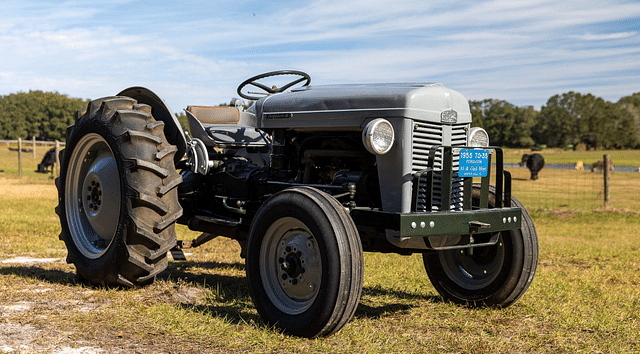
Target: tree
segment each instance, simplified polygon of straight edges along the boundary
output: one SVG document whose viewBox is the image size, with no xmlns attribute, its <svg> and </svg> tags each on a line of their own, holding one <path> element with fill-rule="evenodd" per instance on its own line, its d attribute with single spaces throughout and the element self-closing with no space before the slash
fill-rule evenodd
<svg viewBox="0 0 640 354">
<path fill-rule="evenodd" d="M 590 94 L 584 95 L 572 91 L 561 95 L 555 95 L 548 100 L 547 105 L 542 108 L 536 124 L 534 137 L 538 143 L 542 142 L 551 147 L 562 147 L 573 144 L 574 149 L 581 145 L 589 149 L 604 148 L 625 148 L 634 147 L 637 143 L 632 114 L 620 105 L 611 103 Z"/>
<path fill-rule="evenodd" d="M 599 147 L 610 148 L 629 148 L 637 146 L 639 141 L 636 132 L 634 119 L 632 113 L 623 106 L 606 101 L 603 111 L 603 115 L 598 117 L 599 121 L 594 122 L 594 129 L 597 129 L 596 138 Z"/>
<path fill-rule="evenodd" d="M 37 91 L 31 91 L 27 93 L 19 93 L 6 96 L 0 96 L 0 137 L 7 139 L 27 138 L 34 137 L 39 140 L 65 140 L 66 130 L 69 125 L 73 124 L 76 111 L 87 105 L 87 101 L 68 97 L 57 93 Z"/>
<path fill-rule="evenodd" d="M 634 127 L 636 134 L 636 147 L 640 147 L 638 144 L 640 144 L 640 92 L 632 94 L 634 95 L 623 97 L 616 103 L 630 113 L 634 123 Z"/>
<path fill-rule="evenodd" d="M 489 135 L 490 139 L 492 145 L 496 145 L 514 147 L 530 147 L 534 145 L 534 141 L 531 136 L 531 130 L 534 125 L 537 114 L 533 107 L 517 107 L 505 101 L 492 99 L 487 99 L 482 101 L 470 101 L 470 107 L 473 117 L 474 125 L 479 126 L 485 129 Z"/>
</svg>

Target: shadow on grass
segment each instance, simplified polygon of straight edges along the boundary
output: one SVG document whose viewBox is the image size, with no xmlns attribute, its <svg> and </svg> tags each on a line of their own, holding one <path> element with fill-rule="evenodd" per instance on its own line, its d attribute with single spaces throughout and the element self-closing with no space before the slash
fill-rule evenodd
<svg viewBox="0 0 640 354">
<path fill-rule="evenodd" d="M 174 261 L 169 263 L 167 270 L 171 272 L 177 269 L 178 270 L 183 270 L 187 268 L 199 268 L 214 269 L 219 268 L 232 269 L 245 272 L 245 264 L 241 262 L 228 263 L 220 262 L 213 262 L 179 261 Z"/>
<path fill-rule="evenodd" d="M 52 269 L 48 269 L 37 266 L 10 266 L 0 267 L 0 275 L 13 275 L 24 278 L 28 278 L 46 282 L 53 284 L 62 284 L 64 285 L 76 283 L 76 277 L 74 273 Z"/>
<path fill-rule="evenodd" d="M 246 266 L 242 263 L 198 262 L 182 261 L 180 262 L 170 262 L 166 270 L 159 275 L 156 279 L 163 280 L 180 279 L 185 281 L 203 285 L 209 288 L 229 285 L 233 288 L 237 288 L 241 285 L 246 289 L 246 284 L 244 276 L 234 276 L 214 274 L 201 270 L 228 269 L 244 272 Z"/>
<path fill-rule="evenodd" d="M 398 313 L 406 313 L 412 308 L 423 305 L 416 304 L 416 301 L 427 301 L 433 303 L 442 303 L 443 299 L 438 295 L 425 295 L 395 290 L 385 289 L 377 286 L 375 287 L 363 287 L 362 296 L 367 298 L 369 303 L 374 302 L 381 303 L 378 305 L 365 304 L 362 300 L 358 306 L 354 317 L 359 318 L 381 318 L 391 316 Z M 394 303 L 388 303 L 389 299 L 394 299 Z"/>
<path fill-rule="evenodd" d="M 266 325 L 261 319 L 258 314 L 252 311 L 246 306 L 238 304 L 206 305 L 199 305 L 187 303 L 181 303 L 176 305 L 183 310 L 201 314 L 205 314 L 222 319 L 231 324 L 239 325 L 252 323 Z"/>
<path fill-rule="evenodd" d="M 161 273 L 157 279 L 174 283 L 178 289 L 181 282 L 199 284 L 210 290 L 211 294 L 206 297 L 204 303 L 191 303 L 178 300 L 175 305 L 186 311 L 208 314 L 236 325 L 250 324 L 260 326 L 267 326 L 254 311 L 249 294 L 247 279 L 243 276 L 234 276 L 203 272 L 203 270 L 228 269 L 244 271 L 245 267 L 243 263 L 197 262 L 190 262 L 170 262 L 167 270 Z M 377 287 L 364 287 L 362 294 L 367 299 L 359 302 L 354 318 L 370 318 L 377 319 L 409 312 L 413 307 L 421 306 L 416 302 L 428 301 L 434 303 L 443 303 L 441 296 L 425 295 Z M 11 275 L 55 284 L 72 285 L 79 285 L 75 273 L 52 269 L 48 269 L 37 266 L 9 266 L 0 268 L 0 275 Z"/>
</svg>

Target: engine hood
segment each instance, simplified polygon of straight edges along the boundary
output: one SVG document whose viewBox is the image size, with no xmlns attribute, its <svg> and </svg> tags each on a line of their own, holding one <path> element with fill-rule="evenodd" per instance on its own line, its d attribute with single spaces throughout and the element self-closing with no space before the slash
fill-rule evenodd
<svg viewBox="0 0 640 354">
<path fill-rule="evenodd" d="M 317 126 L 317 119 L 329 120 L 335 127 L 352 126 L 357 123 L 354 119 L 359 120 L 376 117 L 405 117 L 421 121 L 440 122 L 441 111 L 454 110 L 458 113 L 458 123 L 471 123 L 471 116 L 467 100 L 459 93 L 436 83 L 425 84 L 361 84 L 310 86 L 288 92 L 268 96 L 256 102 L 256 112 L 264 128 L 309 126 L 311 120 L 316 121 L 313 125 Z"/>
</svg>

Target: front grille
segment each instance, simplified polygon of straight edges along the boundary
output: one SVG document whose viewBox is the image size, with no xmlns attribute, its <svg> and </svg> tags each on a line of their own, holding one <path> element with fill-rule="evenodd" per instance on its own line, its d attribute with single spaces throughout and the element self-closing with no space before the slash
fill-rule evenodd
<svg viewBox="0 0 640 354">
<path fill-rule="evenodd" d="M 431 123 L 414 121 L 414 126 L 412 140 L 413 151 L 412 160 L 412 171 L 414 174 L 427 168 L 430 148 L 437 145 L 460 147 L 466 145 L 466 129 L 469 124 L 451 125 L 443 125 Z M 453 174 L 451 200 L 451 211 L 461 211 L 463 207 L 463 178 L 459 177 L 457 172 L 459 167 L 459 151 L 454 150 L 453 163 Z M 442 181 L 442 149 L 438 149 L 435 155 L 434 168 L 432 206 L 431 211 L 440 211 L 442 203 L 442 195 L 441 191 Z M 418 196 L 417 212 L 429 212 L 426 200 L 428 188 L 426 181 L 424 178 L 419 187 L 420 189 Z"/>
</svg>

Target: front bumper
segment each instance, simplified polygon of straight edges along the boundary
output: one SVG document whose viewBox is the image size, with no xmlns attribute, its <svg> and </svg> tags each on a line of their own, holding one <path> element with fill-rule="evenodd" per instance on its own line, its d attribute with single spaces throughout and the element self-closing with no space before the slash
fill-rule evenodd
<svg viewBox="0 0 640 354">
<path fill-rule="evenodd" d="M 499 232 L 521 228 L 522 208 L 511 207 L 513 208 L 485 209 L 468 211 L 423 213 L 387 213 L 380 211 L 355 209 L 351 211 L 351 215 L 356 225 L 368 226 L 397 231 L 399 237 L 417 237 L 463 235 Z"/>
<path fill-rule="evenodd" d="M 351 211 L 351 216 L 356 225 L 362 227 L 373 227 L 385 233 L 387 241 L 400 248 L 407 248 L 429 250 L 440 250 L 463 249 L 495 245 L 498 241 L 500 232 L 521 229 L 522 209 L 517 207 L 505 208 L 482 209 L 453 212 L 411 213 L 388 213 L 380 211 L 361 209 L 355 209 Z"/>
</svg>

